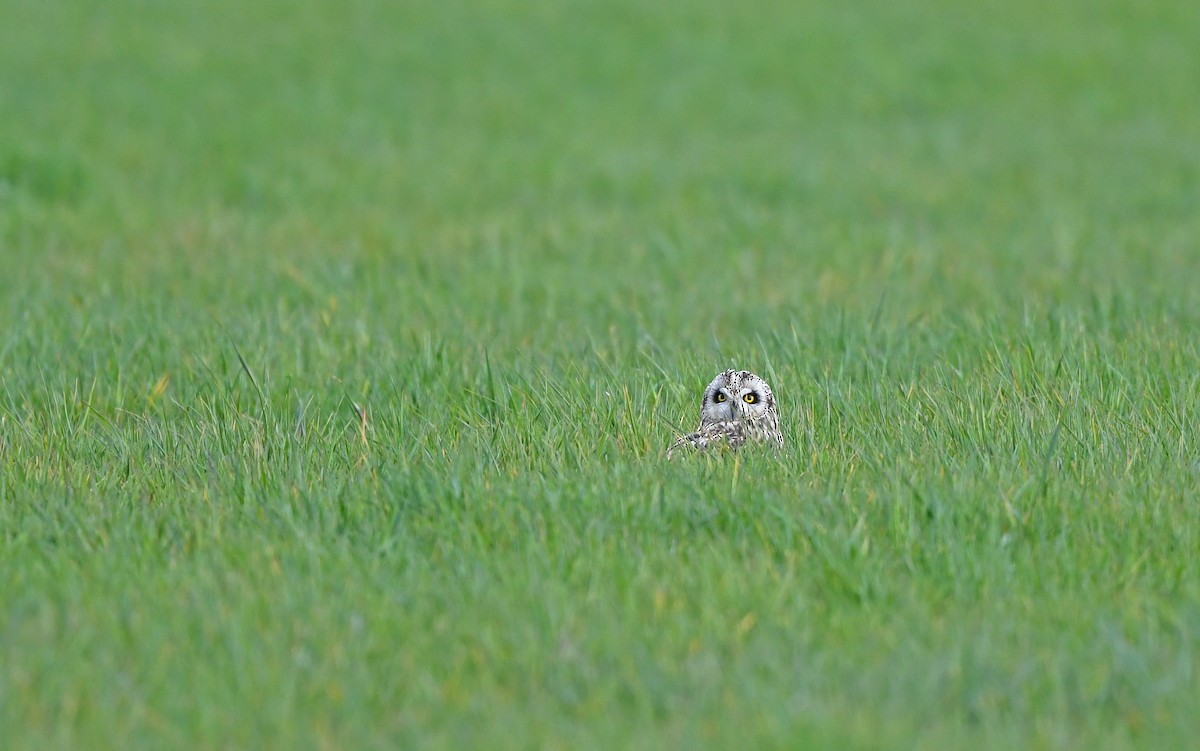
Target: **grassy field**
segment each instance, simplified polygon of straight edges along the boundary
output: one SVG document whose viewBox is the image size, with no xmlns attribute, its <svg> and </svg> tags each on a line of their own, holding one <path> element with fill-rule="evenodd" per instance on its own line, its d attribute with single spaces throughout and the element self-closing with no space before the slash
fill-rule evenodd
<svg viewBox="0 0 1200 751">
<path fill-rule="evenodd" d="M 55 2 L 0 0 L 0 730 L 5 749 L 392 748 L 1166 749 L 1192 746 L 1200 730 L 1200 182 L 1200 5 L 1179 1 L 668 2 L 537 0 Z M 763 373 L 781 400 L 787 450 L 663 461 L 664 446 L 694 423 L 702 385 L 731 364 Z"/>
</svg>

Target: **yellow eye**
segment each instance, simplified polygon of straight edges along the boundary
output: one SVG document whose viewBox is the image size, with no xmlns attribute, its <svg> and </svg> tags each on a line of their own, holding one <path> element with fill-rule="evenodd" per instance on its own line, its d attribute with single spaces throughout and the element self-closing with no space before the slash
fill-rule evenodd
<svg viewBox="0 0 1200 751">
<path fill-rule="evenodd" d="M 753 393 L 748 393 L 744 395 L 743 400 L 748 404 L 754 404 L 757 400 L 757 396 Z"/>
<path fill-rule="evenodd" d="M 727 397 L 724 393 L 719 392 L 714 395 L 714 401 L 718 403 L 722 403 L 726 401 Z"/>
</svg>

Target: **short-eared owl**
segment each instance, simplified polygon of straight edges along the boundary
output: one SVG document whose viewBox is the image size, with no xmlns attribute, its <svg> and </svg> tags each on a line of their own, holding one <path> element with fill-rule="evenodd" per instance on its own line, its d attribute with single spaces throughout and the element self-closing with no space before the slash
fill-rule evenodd
<svg viewBox="0 0 1200 751">
<path fill-rule="evenodd" d="M 748 371 L 731 369 L 718 374 L 705 390 L 700 409 L 700 424 L 697 430 L 676 440 L 667 450 L 667 459 L 678 449 L 688 445 L 703 449 L 724 443 L 734 450 L 747 441 L 770 442 L 782 448 L 783 443 L 774 395 L 768 384 L 760 376 Z"/>
</svg>

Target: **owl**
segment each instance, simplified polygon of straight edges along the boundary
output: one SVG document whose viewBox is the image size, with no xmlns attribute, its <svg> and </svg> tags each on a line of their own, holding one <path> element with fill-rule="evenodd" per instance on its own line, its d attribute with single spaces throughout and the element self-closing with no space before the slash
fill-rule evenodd
<svg viewBox="0 0 1200 751">
<path fill-rule="evenodd" d="M 700 424 L 697 430 L 676 440 L 667 450 L 668 460 L 679 447 L 690 445 L 702 449 L 724 443 L 734 450 L 747 441 L 767 442 L 781 448 L 783 443 L 774 395 L 768 384 L 760 376 L 748 371 L 730 369 L 718 374 L 705 390 L 700 409 Z"/>
</svg>

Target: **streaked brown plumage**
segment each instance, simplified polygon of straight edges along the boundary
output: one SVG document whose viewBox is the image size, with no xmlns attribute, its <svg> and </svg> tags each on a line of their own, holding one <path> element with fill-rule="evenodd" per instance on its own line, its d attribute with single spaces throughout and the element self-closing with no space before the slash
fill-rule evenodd
<svg viewBox="0 0 1200 751">
<path fill-rule="evenodd" d="M 729 369 L 718 374 L 706 389 L 701 403 L 700 424 L 697 430 L 676 440 L 667 450 L 667 459 L 684 446 L 702 450 L 721 445 L 736 449 L 749 441 L 769 443 L 782 448 L 783 442 L 774 395 L 768 384 L 759 376 L 749 371 Z"/>
</svg>

